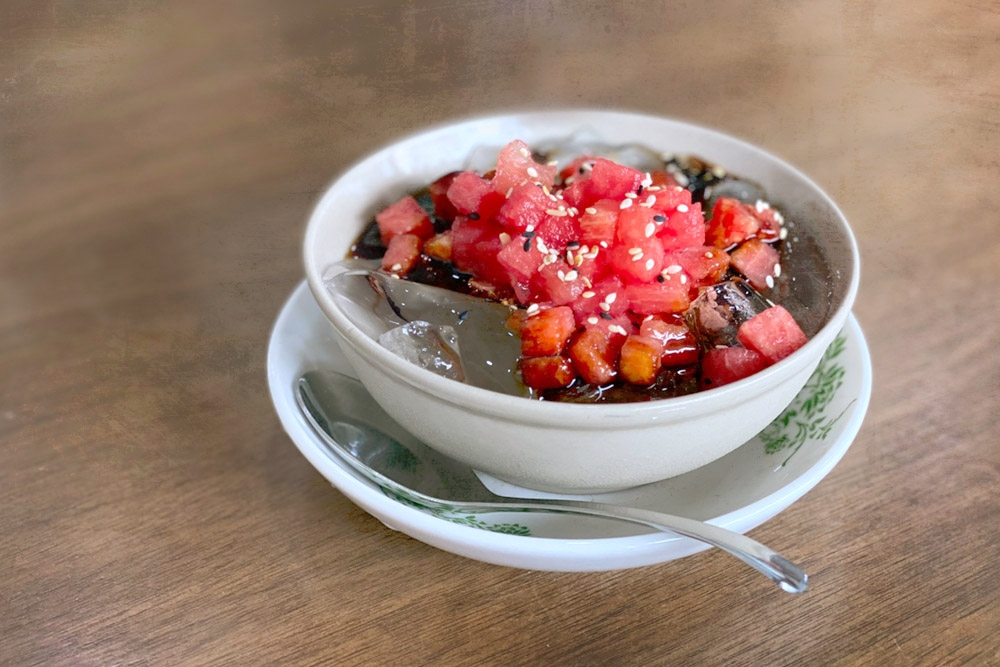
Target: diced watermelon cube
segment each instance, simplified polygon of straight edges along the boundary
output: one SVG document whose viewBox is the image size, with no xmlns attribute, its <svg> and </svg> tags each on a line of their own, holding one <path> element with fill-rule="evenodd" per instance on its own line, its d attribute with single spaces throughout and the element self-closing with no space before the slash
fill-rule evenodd
<svg viewBox="0 0 1000 667">
<path fill-rule="evenodd" d="M 737 332 L 737 338 L 742 345 L 763 355 L 769 362 L 774 363 L 788 356 L 806 344 L 807 338 L 792 315 L 782 305 L 775 305 L 759 313 L 741 324 Z"/>
<path fill-rule="evenodd" d="M 541 239 L 548 249 L 561 253 L 571 241 L 579 241 L 581 232 L 575 218 L 568 216 L 555 216 L 547 215 L 536 229 L 537 238 Z"/>
<path fill-rule="evenodd" d="M 760 228 L 760 222 L 754 214 L 753 209 L 734 198 L 721 197 L 717 200 L 714 206 L 711 218 L 708 222 L 706 237 L 708 243 L 719 248 L 728 248 L 756 234 Z"/>
<path fill-rule="evenodd" d="M 541 189 L 533 183 L 527 182 L 514 187 L 510 196 L 505 201 L 497 213 L 497 221 L 513 234 L 518 234 L 522 232 L 529 226 L 536 227 L 547 218 L 546 210 L 553 208 L 555 205 Z"/>
<path fill-rule="evenodd" d="M 778 251 L 768 244 L 756 239 L 749 239 L 738 246 L 730 255 L 730 261 L 733 267 L 745 276 L 753 287 L 760 291 L 773 287 L 774 283 L 775 269 L 781 259 Z"/>
<path fill-rule="evenodd" d="M 658 236 L 665 250 L 672 250 L 695 246 L 704 246 L 706 237 L 706 225 L 702 214 L 700 202 L 693 204 L 682 204 L 672 212 L 659 230 Z M 662 216 L 665 214 L 656 214 Z"/>
<path fill-rule="evenodd" d="M 700 246 L 667 251 L 664 257 L 664 264 L 669 272 L 673 266 L 679 266 L 694 284 L 688 287 L 696 287 L 700 285 L 710 285 L 721 281 L 729 267 L 729 255 L 723 250 L 710 246 Z"/>
<path fill-rule="evenodd" d="M 636 191 L 644 177 L 643 173 L 637 170 L 603 158 L 596 158 L 586 183 L 588 195 L 594 200 L 607 198 L 621 201 L 627 193 Z"/>
<path fill-rule="evenodd" d="M 680 205 L 692 206 L 691 191 L 676 185 L 671 186 L 661 186 L 659 190 L 649 191 L 655 198 L 652 208 L 656 211 L 669 215 L 673 213 Z"/>
<path fill-rule="evenodd" d="M 690 303 L 688 286 L 676 281 L 653 282 L 649 283 L 628 285 L 625 290 L 632 312 L 643 315 L 666 313 L 680 313 L 687 309 Z"/>
<path fill-rule="evenodd" d="M 637 246 L 656 236 L 660 229 L 654 218 L 657 214 L 653 209 L 643 206 L 634 205 L 620 211 L 618 218 L 618 223 L 616 231 L 616 238 L 618 242 L 629 247 Z"/>
<path fill-rule="evenodd" d="M 521 334 L 522 356 L 537 356 L 556 355 L 561 354 L 570 337 L 577 329 L 575 318 L 571 309 L 565 306 L 559 306 L 551 308 L 544 308 L 533 314 L 529 313 L 521 328 Z"/>
<path fill-rule="evenodd" d="M 485 179 L 474 172 L 466 171 L 455 175 L 447 192 L 447 196 L 459 214 L 467 216 L 477 216 L 481 219 L 489 219 L 494 218 L 505 201 L 503 195 L 495 192 L 491 181 Z"/>
<path fill-rule="evenodd" d="M 390 239 L 386 251 L 381 260 L 381 268 L 403 277 L 412 270 L 416 263 L 421 251 L 422 239 L 414 234 L 397 234 Z"/>
<path fill-rule="evenodd" d="M 582 321 L 589 316 L 593 315 L 600 316 L 603 312 L 606 317 L 616 318 L 625 313 L 629 308 L 629 303 L 623 283 L 618 277 L 612 275 L 598 281 L 590 288 L 583 291 L 580 295 L 571 305 L 577 316 L 578 321 Z"/>
<path fill-rule="evenodd" d="M 550 264 L 542 265 L 531 279 L 532 301 L 547 302 L 560 306 L 572 303 L 587 289 L 586 282 L 579 272 L 560 259 Z"/>
<path fill-rule="evenodd" d="M 535 162 L 526 143 L 520 140 L 514 140 L 507 144 L 501 151 L 498 157 L 496 171 L 492 181 L 493 189 L 497 192 L 505 196 L 510 189 L 526 181 L 531 182 L 538 182 L 549 188 L 553 187 L 556 171 L 556 167 Z"/>
<path fill-rule="evenodd" d="M 664 267 L 664 252 L 661 244 L 655 237 L 633 245 L 616 245 L 611 249 L 610 256 L 613 270 L 626 281 L 634 283 L 647 283 L 653 281 Z"/>
<path fill-rule="evenodd" d="M 394 236 L 401 234 L 413 234 L 421 238 L 430 238 L 434 233 L 433 225 L 428 214 L 412 196 L 406 196 L 379 212 L 375 217 L 382 242 L 387 245 Z"/>
<path fill-rule="evenodd" d="M 510 242 L 503 246 L 498 255 L 497 259 L 505 268 L 510 273 L 510 284 L 520 283 L 527 284 L 536 273 L 545 256 L 538 248 L 538 244 L 519 236 L 515 236 Z"/>
<path fill-rule="evenodd" d="M 540 390 L 560 388 L 570 386 L 577 377 L 572 364 L 568 358 L 557 355 L 522 358 L 518 361 L 523 383 L 534 389 Z"/>
<path fill-rule="evenodd" d="M 721 348 L 710 348 L 703 354 L 701 362 L 701 384 L 703 388 L 708 389 L 725 385 L 749 377 L 770 365 L 769 361 L 762 355 L 756 351 L 738 347 L 725 347 Z"/>
<path fill-rule="evenodd" d="M 459 215 L 452 227 L 452 263 L 461 271 L 473 274 L 478 278 L 495 286 L 501 287 L 508 284 L 508 273 L 497 257 L 503 246 L 500 236 L 505 231 L 497 223 L 486 220 L 477 220 Z"/>
<path fill-rule="evenodd" d="M 619 212 L 619 202 L 608 199 L 596 201 L 585 210 L 578 220 L 581 242 L 592 245 L 599 245 L 602 241 L 609 244 L 614 240 Z"/>
</svg>

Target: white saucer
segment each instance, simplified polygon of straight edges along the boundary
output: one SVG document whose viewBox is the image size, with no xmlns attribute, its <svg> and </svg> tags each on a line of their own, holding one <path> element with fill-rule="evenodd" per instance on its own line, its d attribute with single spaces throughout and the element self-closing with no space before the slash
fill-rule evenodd
<svg viewBox="0 0 1000 667">
<path fill-rule="evenodd" d="M 347 497 L 392 528 L 440 549 L 486 562 L 529 569 L 559 571 L 596 571 L 636 567 L 680 558 L 708 548 L 700 542 L 605 519 L 541 513 L 496 513 L 472 515 L 429 510 L 390 496 L 327 453 L 298 410 L 293 393 L 294 383 L 305 370 L 328 369 L 354 374 L 338 347 L 335 333 L 303 282 L 293 293 L 275 322 L 268 350 L 268 379 L 272 399 L 285 430 L 311 464 Z M 867 344 L 853 315 L 804 389 L 789 408 L 760 435 L 719 460 L 684 475 L 650 485 L 589 498 L 700 519 L 743 533 L 780 513 L 823 479 L 844 455 L 858 431 L 868 407 L 871 390 L 871 367 Z M 492 490 L 509 495 L 525 493 L 500 481 L 485 478 Z M 539 498 L 550 494 L 526 492 Z"/>
</svg>

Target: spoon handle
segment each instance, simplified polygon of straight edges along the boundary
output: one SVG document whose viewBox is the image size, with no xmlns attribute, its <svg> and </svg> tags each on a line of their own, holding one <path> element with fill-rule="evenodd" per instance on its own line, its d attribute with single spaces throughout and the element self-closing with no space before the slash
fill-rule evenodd
<svg viewBox="0 0 1000 667">
<path fill-rule="evenodd" d="M 516 500 L 517 505 L 526 509 L 563 510 L 574 513 L 620 519 L 648 526 L 662 531 L 674 533 L 712 545 L 725 551 L 762 573 L 776 583 L 785 591 L 791 593 L 803 593 L 808 587 L 808 574 L 798 566 L 764 545 L 742 534 L 703 522 L 649 510 L 585 501 L 537 499 L 539 500 Z"/>
</svg>

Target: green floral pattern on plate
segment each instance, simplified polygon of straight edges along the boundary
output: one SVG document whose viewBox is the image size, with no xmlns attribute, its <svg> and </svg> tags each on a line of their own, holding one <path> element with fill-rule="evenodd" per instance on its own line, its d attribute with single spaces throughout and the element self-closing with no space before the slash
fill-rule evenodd
<svg viewBox="0 0 1000 667">
<path fill-rule="evenodd" d="M 486 522 L 476 518 L 476 513 L 459 509 L 444 503 L 432 505 L 428 504 L 421 499 L 380 485 L 381 491 L 387 496 L 399 502 L 414 507 L 430 514 L 435 517 L 453 523 L 472 527 L 487 531 L 513 535 L 530 536 L 532 531 L 526 526 L 515 523 L 496 523 Z"/>
<path fill-rule="evenodd" d="M 834 426 L 854 401 L 836 416 L 825 415 L 826 409 L 834 398 L 844 381 L 845 367 L 836 361 L 846 348 L 846 337 L 842 332 L 828 347 L 815 370 L 806 384 L 789 406 L 758 435 L 767 454 L 790 451 L 781 465 L 787 464 L 790 458 L 809 440 L 825 440 Z"/>
<path fill-rule="evenodd" d="M 791 457 L 809 440 L 826 440 L 833 427 L 854 402 L 850 404 L 836 416 L 829 416 L 824 413 L 843 384 L 846 369 L 838 360 L 846 347 L 847 337 L 842 332 L 827 349 L 809 380 L 790 405 L 757 436 L 763 443 L 765 453 L 771 455 L 787 451 L 788 455 L 780 465 L 786 465 Z M 492 523 L 477 518 L 477 512 L 463 510 L 444 503 L 429 504 L 421 498 L 384 487 L 379 487 L 385 495 L 399 502 L 419 509 L 437 518 L 457 524 L 497 533 L 525 536 L 532 536 L 530 527 L 517 523 Z"/>
</svg>

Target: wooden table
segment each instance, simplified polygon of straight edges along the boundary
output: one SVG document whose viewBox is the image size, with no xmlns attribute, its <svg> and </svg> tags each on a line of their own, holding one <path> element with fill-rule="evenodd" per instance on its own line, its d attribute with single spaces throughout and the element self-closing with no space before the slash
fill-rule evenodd
<svg viewBox="0 0 1000 667">
<path fill-rule="evenodd" d="M 229 664 L 882 665 L 1000 664 L 1000 475 L 998 291 L 1000 179 L 1000 15 L 992 2 L 722 3 L 612 3 L 582 11 L 569 2 L 336 3 L 230 2 L 8 2 L 0 8 L 0 661 L 13 665 Z M 717 550 L 640 570 L 579 574 L 520 571 L 463 559 L 390 531 L 325 483 L 283 433 L 268 398 L 264 369 L 266 340 L 277 310 L 302 276 L 300 245 L 305 219 L 318 194 L 341 168 L 400 134 L 456 116 L 555 105 L 611 106 L 689 119 L 744 137 L 800 166 L 837 200 L 853 224 L 863 255 L 863 280 L 855 311 L 872 347 L 875 383 L 870 412 L 852 448 L 830 476 L 798 503 L 751 534 L 808 567 L 813 589 L 793 598 Z"/>
</svg>

